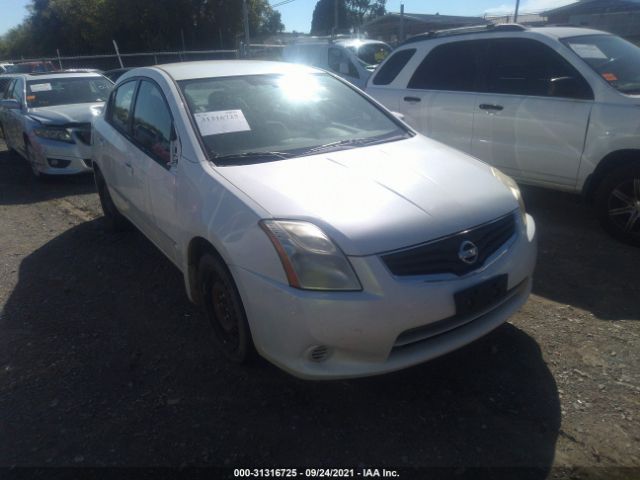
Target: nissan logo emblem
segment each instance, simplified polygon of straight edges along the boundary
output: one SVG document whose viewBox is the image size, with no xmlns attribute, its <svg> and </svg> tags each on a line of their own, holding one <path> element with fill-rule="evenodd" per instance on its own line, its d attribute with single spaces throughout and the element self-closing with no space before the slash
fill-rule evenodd
<svg viewBox="0 0 640 480">
<path fill-rule="evenodd" d="M 458 253 L 458 256 L 460 260 L 469 265 L 473 264 L 477 261 L 478 257 L 478 249 L 476 245 L 470 241 L 466 240 L 461 243 Z"/>
</svg>

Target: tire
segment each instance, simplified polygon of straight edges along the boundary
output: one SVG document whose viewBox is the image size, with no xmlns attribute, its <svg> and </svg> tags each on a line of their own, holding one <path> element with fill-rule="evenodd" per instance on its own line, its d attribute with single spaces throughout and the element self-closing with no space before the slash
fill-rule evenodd
<svg viewBox="0 0 640 480">
<path fill-rule="evenodd" d="M 123 231 L 130 230 L 132 225 L 118 210 L 110 195 L 106 182 L 99 169 L 94 168 L 94 177 L 103 213 L 103 218 L 104 224 L 107 230 L 115 233 Z"/>
<path fill-rule="evenodd" d="M 198 286 L 205 314 L 212 325 L 215 341 L 221 352 L 231 361 L 238 364 L 246 364 L 254 360 L 256 355 L 244 308 L 235 283 L 225 264 L 216 256 L 206 252 L 201 258 L 198 265 Z"/>
<path fill-rule="evenodd" d="M 32 157 L 31 145 L 27 142 L 25 142 L 25 153 L 26 159 L 31 169 L 32 173 L 35 178 L 41 180 L 45 176 L 38 170 Z"/>
<path fill-rule="evenodd" d="M 636 246 L 640 246 L 640 164 L 620 167 L 613 170 L 605 177 L 596 192 L 595 201 L 595 206 L 598 218 L 604 229 L 615 238 L 625 243 Z"/>
</svg>

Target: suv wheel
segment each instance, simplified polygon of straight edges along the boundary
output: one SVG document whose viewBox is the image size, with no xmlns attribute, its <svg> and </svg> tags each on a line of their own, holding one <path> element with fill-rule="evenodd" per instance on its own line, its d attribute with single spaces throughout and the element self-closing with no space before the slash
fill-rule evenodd
<svg viewBox="0 0 640 480">
<path fill-rule="evenodd" d="M 598 218 L 604 229 L 616 238 L 631 245 L 640 246 L 640 164 L 638 165 L 630 165 L 618 168 L 609 173 L 603 180 L 596 193 L 595 202 Z"/>
<path fill-rule="evenodd" d="M 107 229 L 112 232 L 116 232 L 128 230 L 131 228 L 131 224 L 118 210 L 110 195 L 106 182 L 99 169 L 94 168 L 94 174 L 95 182 L 98 192 L 100 202 L 104 216 L 104 222 Z"/>
<path fill-rule="evenodd" d="M 198 268 L 198 285 L 205 313 L 213 328 L 215 340 L 223 354 L 234 363 L 244 364 L 251 360 L 254 355 L 254 349 L 248 324 L 242 302 L 232 277 L 224 263 L 212 254 L 204 254 L 200 260 Z"/>
</svg>

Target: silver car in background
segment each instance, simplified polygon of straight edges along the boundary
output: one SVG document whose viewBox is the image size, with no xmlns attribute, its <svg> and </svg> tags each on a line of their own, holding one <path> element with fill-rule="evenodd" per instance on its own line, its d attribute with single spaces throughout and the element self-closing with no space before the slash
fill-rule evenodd
<svg viewBox="0 0 640 480">
<path fill-rule="evenodd" d="M 34 175 L 47 174 L 51 175 L 84 173 L 92 170 L 90 141 L 91 137 L 91 124 L 94 117 L 99 114 L 114 84 L 102 75 L 95 73 L 45 73 L 43 74 L 22 74 L 14 77 L 4 91 L 4 96 L 0 103 L 0 129 L 8 148 L 17 152 L 29 162 Z"/>
</svg>

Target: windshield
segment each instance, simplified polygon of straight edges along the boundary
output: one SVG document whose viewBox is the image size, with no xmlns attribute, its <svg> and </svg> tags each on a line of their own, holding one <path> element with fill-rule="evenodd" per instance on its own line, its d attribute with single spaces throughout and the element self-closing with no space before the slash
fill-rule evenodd
<svg viewBox="0 0 640 480">
<path fill-rule="evenodd" d="M 354 45 L 346 47 L 350 50 L 366 65 L 378 65 L 388 56 L 391 51 L 391 47 L 383 43 L 372 43 L 368 44 Z"/>
<path fill-rule="evenodd" d="M 640 48 L 616 36 L 608 35 L 591 35 L 564 39 L 563 41 L 580 57 L 604 79 L 615 88 L 624 94 L 640 94 Z"/>
<path fill-rule="evenodd" d="M 351 88 L 327 74 L 295 74 L 282 75 L 259 75 L 194 79 L 179 82 L 210 159 L 218 164 L 241 163 L 254 163 L 384 142 L 409 137 L 410 133 L 391 117 Z"/>
<path fill-rule="evenodd" d="M 27 83 L 27 103 L 29 108 L 35 108 L 71 104 L 105 102 L 113 85 L 110 81 L 105 78 L 99 77 L 65 77 L 63 78 L 44 78 L 40 80 L 32 80 Z"/>
</svg>

